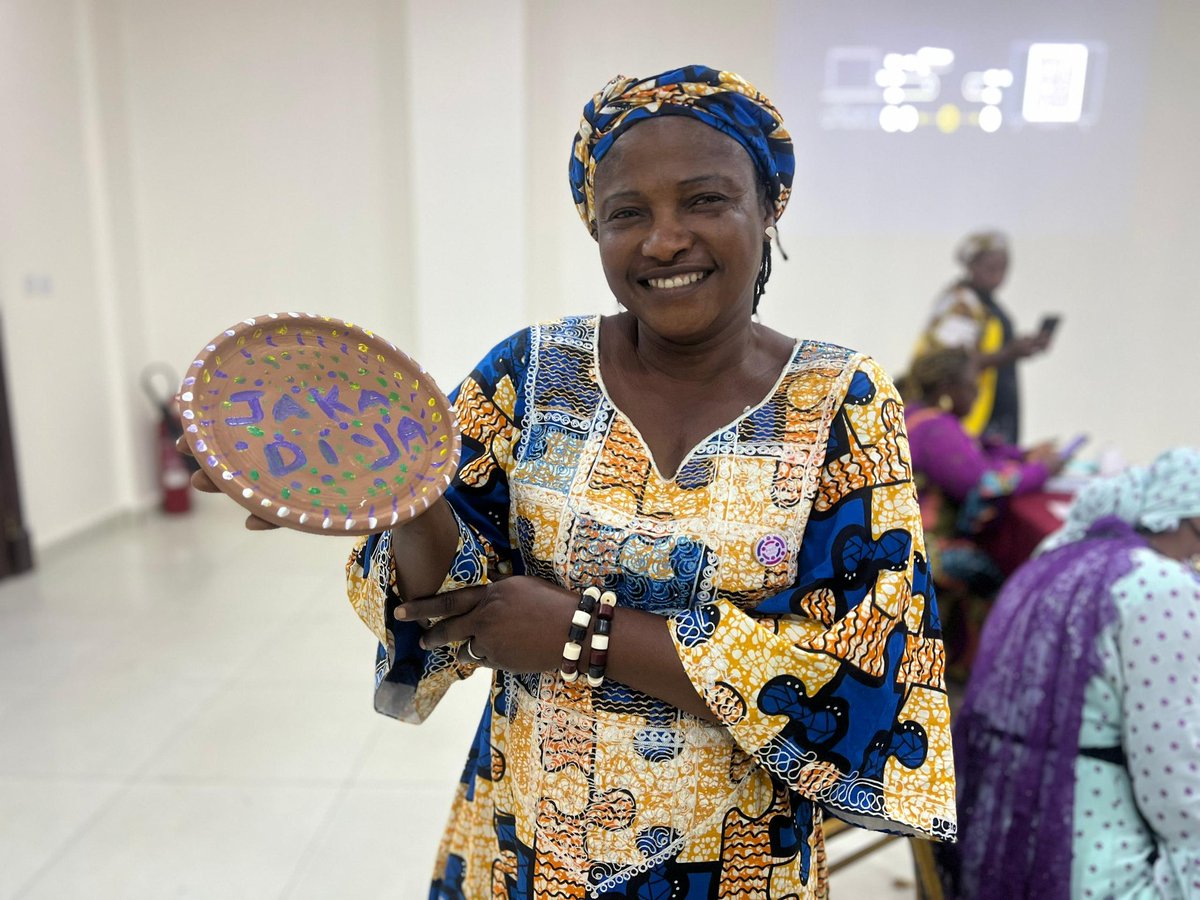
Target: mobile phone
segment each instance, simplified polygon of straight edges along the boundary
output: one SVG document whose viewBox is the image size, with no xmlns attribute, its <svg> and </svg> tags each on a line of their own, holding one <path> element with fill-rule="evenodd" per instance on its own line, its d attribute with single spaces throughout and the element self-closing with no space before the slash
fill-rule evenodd
<svg viewBox="0 0 1200 900">
<path fill-rule="evenodd" d="M 1089 440 L 1089 436 L 1085 434 L 1079 434 L 1062 447 L 1059 452 L 1059 457 L 1064 461 L 1074 456 Z"/>
<path fill-rule="evenodd" d="M 1047 340 L 1052 338 L 1061 320 L 1061 316 L 1054 314 L 1043 316 L 1039 328 L 1039 333 L 1041 337 Z"/>
</svg>

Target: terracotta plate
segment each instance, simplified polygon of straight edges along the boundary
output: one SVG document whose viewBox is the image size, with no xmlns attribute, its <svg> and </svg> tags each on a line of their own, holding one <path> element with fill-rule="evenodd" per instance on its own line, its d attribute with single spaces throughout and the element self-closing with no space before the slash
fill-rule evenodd
<svg viewBox="0 0 1200 900">
<path fill-rule="evenodd" d="M 358 535 L 380 531 L 418 515 L 446 490 L 457 468 L 461 446 L 453 410 L 444 394 L 420 365 L 386 340 L 358 326 L 332 317 L 280 312 L 244 320 L 209 343 L 192 364 L 181 386 L 180 401 L 186 438 L 195 455 L 219 487 L 254 514 L 300 531 L 325 534 Z"/>
</svg>

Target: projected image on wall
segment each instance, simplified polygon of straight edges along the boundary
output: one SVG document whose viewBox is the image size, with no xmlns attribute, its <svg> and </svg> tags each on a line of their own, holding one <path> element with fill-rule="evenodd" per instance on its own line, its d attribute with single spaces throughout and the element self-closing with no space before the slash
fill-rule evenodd
<svg viewBox="0 0 1200 900">
<path fill-rule="evenodd" d="M 836 46 L 827 50 L 821 127 L 831 130 L 879 129 L 887 133 L 911 133 L 927 127 L 949 135 L 963 128 L 975 128 L 990 135 L 1003 127 L 1018 128 L 1026 124 L 1090 126 L 1098 118 L 1105 47 L 1101 44 L 1039 42 L 1016 45 L 1005 65 L 976 66 L 949 47 L 922 46 L 911 52 L 887 51 L 875 46 Z"/>
<path fill-rule="evenodd" d="M 818 3 L 811 0 L 781 7 L 776 47 L 780 85 L 772 88 L 797 145 L 796 211 L 787 228 L 828 235 L 962 232 L 988 224 L 1025 236 L 1100 233 L 1115 229 L 1130 212 L 1146 96 L 1150 40 L 1158 3 L 1036 3 L 1031 0 L 994 3 L 936 0 L 905 6 Z"/>
</svg>

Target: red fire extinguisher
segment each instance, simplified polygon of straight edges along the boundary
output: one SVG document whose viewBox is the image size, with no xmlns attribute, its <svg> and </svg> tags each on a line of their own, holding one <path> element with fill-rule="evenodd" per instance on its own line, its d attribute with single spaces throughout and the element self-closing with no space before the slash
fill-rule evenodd
<svg viewBox="0 0 1200 900">
<path fill-rule="evenodd" d="M 183 513 L 190 510 L 190 473 L 196 466 L 194 458 L 180 454 L 175 445 L 176 441 L 183 433 L 175 392 L 179 380 L 170 367 L 162 362 L 146 366 L 141 379 L 143 389 L 157 409 L 156 447 L 157 477 L 163 511 L 170 514 Z"/>
</svg>

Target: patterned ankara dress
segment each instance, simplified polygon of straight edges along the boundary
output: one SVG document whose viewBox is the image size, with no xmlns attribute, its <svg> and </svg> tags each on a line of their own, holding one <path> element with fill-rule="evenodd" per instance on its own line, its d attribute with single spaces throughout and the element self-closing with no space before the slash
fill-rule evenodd
<svg viewBox="0 0 1200 900">
<path fill-rule="evenodd" d="M 687 674 L 723 725 L 708 723 L 609 679 L 595 690 L 552 674 L 496 674 L 439 853 L 430 897 L 826 897 L 827 881 L 821 825 L 824 809 L 857 824 L 946 839 L 955 831 L 953 768 L 938 619 L 924 552 L 900 406 L 890 381 L 873 361 L 837 346 L 799 341 L 770 396 L 694 448 L 671 480 L 661 477 L 641 436 L 607 396 L 599 373 L 598 316 L 535 325 L 496 347 L 454 394 L 465 443 L 462 464 L 448 496 L 460 524 L 460 547 L 443 589 L 482 583 L 489 567 L 543 578 L 578 591 L 592 584 L 615 591 L 620 604 L 664 615 Z M 473 672 L 450 649 L 420 650 L 417 625 L 387 615 L 397 598 L 388 536 L 361 542 L 348 567 L 350 601 L 381 639 L 376 709 L 409 721 L 422 721 L 449 686 Z"/>
</svg>

